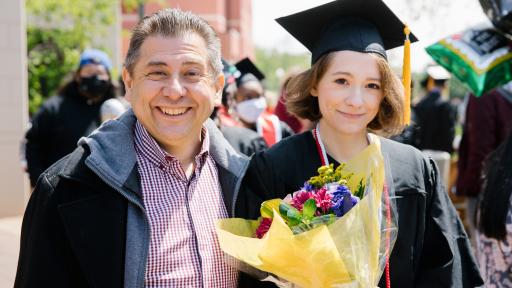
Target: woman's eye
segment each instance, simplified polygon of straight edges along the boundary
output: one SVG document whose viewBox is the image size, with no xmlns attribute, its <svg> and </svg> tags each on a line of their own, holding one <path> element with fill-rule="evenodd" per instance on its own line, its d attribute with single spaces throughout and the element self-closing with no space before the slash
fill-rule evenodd
<svg viewBox="0 0 512 288">
<path fill-rule="evenodd" d="M 371 83 L 367 85 L 369 87 L 367 88 L 373 89 L 380 90 L 380 85 L 376 83 Z"/>
<path fill-rule="evenodd" d="M 342 78 L 338 79 L 337 80 L 336 78 L 335 83 L 342 85 L 344 85 L 348 84 L 348 81 L 346 79 Z"/>
</svg>

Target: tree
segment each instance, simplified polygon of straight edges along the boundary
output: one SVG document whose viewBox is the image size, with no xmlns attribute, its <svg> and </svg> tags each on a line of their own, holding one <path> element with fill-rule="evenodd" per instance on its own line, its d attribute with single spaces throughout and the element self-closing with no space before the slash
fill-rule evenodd
<svg viewBox="0 0 512 288">
<path fill-rule="evenodd" d="M 282 77 L 292 70 L 304 70 L 310 67 L 310 56 L 306 54 L 291 54 L 278 51 L 274 49 L 270 50 L 257 47 L 255 49 L 255 61 L 258 68 L 262 70 L 266 77 L 265 80 L 266 89 L 273 91 L 278 91 L 283 80 Z"/>
<path fill-rule="evenodd" d="M 28 74 L 29 82 L 29 113 L 34 113 L 42 102 L 48 97 L 54 94 L 67 74 L 76 69 L 77 62 L 81 51 L 92 44 L 94 40 L 105 36 L 108 27 L 114 23 L 116 5 L 119 5 L 119 0 L 103 0 L 85 1 L 63 0 L 26 0 L 27 22 L 27 30 Z"/>
</svg>

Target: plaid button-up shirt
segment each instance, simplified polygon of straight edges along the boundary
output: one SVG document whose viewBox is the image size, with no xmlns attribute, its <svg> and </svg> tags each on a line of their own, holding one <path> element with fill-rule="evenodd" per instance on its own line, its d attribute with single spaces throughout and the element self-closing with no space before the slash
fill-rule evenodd
<svg viewBox="0 0 512 288">
<path fill-rule="evenodd" d="M 150 226 L 151 235 L 148 259 L 146 266 L 145 287 L 236 287 L 237 277 L 237 271 L 225 262 L 215 231 L 215 219 L 228 217 L 222 195 L 216 166 L 214 160 L 209 153 L 209 144 L 208 131 L 203 126 L 202 133 L 202 146 L 200 152 L 195 158 L 195 171 L 189 179 L 176 158 L 164 151 L 148 133 L 141 123 L 137 121 L 135 129 L 135 147 L 139 172 L 141 177 L 141 183 L 144 206 L 146 210 Z"/>
</svg>

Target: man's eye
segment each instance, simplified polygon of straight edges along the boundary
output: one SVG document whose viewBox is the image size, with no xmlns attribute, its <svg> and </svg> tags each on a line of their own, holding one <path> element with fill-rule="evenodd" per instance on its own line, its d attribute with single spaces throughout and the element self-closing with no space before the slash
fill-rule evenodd
<svg viewBox="0 0 512 288">
<path fill-rule="evenodd" d="M 162 80 L 166 78 L 168 74 L 162 71 L 153 71 L 151 72 L 150 72 L 145 75 L 148 79 L 153 80 Z"/>
<path fill-rule="evenodd" d="M 190 81 L 196 81 L 200 80 L 200 79 L 203 75 L 204 74 L 199 71 L 195 70 L 189 70 L 191 71 L 186 71 L 184 74 L 185 79 L 189 80 Z"/>
</svg>

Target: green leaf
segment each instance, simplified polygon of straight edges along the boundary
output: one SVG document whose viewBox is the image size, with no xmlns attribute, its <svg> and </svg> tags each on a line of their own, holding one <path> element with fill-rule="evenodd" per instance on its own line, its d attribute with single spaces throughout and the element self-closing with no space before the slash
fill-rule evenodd
<svg viewBox="0 0 512 288">
<path fill-rule="evenodd" d="M 302 218 L 302 216 L 300 212 L 289 204 L 284 202 L 280 202 L 282 203 L 279 206 L 279 211 L 282 217 L 284 217 L 290 227 L 296 225 L 301 222 Z"/>
<path fill-rule="evenodd" d="M 354 195 L 360 198 L 361 199 L 362 199 L 364 195 L 365 185 L 363 183 L 363 179 L 361 179 L 355 192 Z"/>
<path fill-rule="evenodd" d="M 289 225 L 292 226 L 294 226 L 302 222 L 302 216 L 300 212 L 296 209 L 292 207 L 287 212 L 287 217 L 289 221 Z"/>
<path fill-rule="evenodd" d="M 314 199 L 308 199 L 304 204 L 302 213 L 304 219 L 311 219 L 314 215 L 317 209 L 316 203 Z"/>
</svg>

